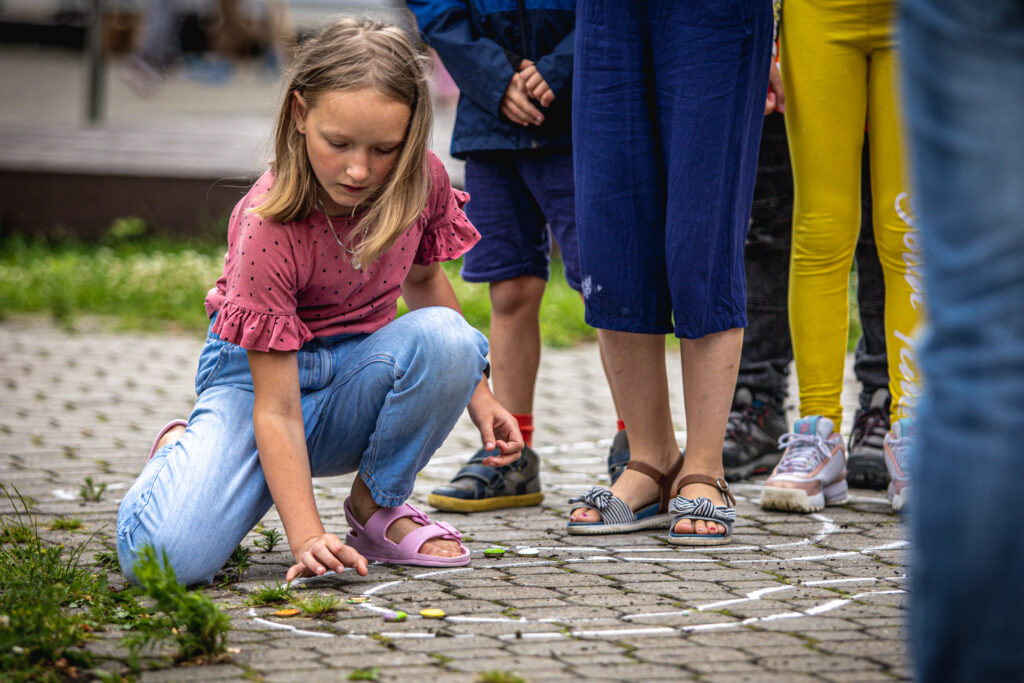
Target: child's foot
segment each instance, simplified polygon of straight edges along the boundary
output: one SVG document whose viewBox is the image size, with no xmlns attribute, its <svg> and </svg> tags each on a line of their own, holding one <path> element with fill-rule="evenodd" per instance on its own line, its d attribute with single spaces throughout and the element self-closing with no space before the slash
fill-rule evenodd
<svg viewBox="0 0 1024 683">
<path fill-rule="evenodd" d="M 350 501 L 353 515 L 360 525 L 365 525 L 371 516 L 381 508 L 373 499 L 371 494 L 361 477 L 357 476 L 353 486 Z M 458 541 L 438 538 L 432 538 L 427 540 L 419 547 L 419 553 L 436 557 L 458 557 L 463 553 L 462 547 Z M 403 540 L 408 534 L 425 525 L 420 523 L 409 517 L 401 517 L 393 522 L 387 529 L 386 536 L 390 541 L 397 544 Z"/>
<path fill-rule="evenodd" d="M 155 453 L 161 448 L 167 445 L 177 442 L 184 433 L 188 423 L 185 420 L 177 419 L 171 421 L 162 428 L 156 437 L 147 458 L 147 462 L 152 459 Z"/>
<path fill-rule="evenodd" d="M 182 425 L 176 425 L 169 430 L 157 441 L 156 450 L 160 449 L 167 445 L 172 444 L 177 442 L 185 432 L 186 428 Z"/>
</svg>

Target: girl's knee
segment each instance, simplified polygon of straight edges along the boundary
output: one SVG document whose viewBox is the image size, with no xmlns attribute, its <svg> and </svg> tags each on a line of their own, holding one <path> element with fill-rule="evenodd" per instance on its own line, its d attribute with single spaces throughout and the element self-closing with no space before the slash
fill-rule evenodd
<svg viewBox="0 0 1024 683">
<path fill-rule="evenodd" d="M 479 364 L 481 369 L 486 363 L 486 355 L 488 350 L 486 337 L 470 325 L 460 313 L 445 307 L 431 307 L 414 311 L 419 314 L 417 322 L 420 333 L 420 349 L 441 361 L 458 362 L 471 365 Z"/>
<path fill-rule="evenodd" d="M 142 559 L 146 547 L 152 547 L 157 561 L 162 567 L 165 559 L 174 572 L 176 580 L 183 585 L 188 586 L 209 583 L 223 564 L 225 558 L 215 557 L 209 552 L 205 552 L 202 544 L 196 542 L 195 535 L 163 531 L 150 532 L 139 527 L 132 533 L 119 533 L 117 547 L 118 557 L 122 572 L 131 583 L 140 585 L 137 569 L 138 562 Z"/>
</svg>

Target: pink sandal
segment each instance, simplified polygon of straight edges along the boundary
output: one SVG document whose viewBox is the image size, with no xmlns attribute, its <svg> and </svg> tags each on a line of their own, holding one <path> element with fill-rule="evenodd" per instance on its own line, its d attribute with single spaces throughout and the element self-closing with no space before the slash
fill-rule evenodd
<svg viewBox="0 0 1024 683">
<path fill-rule="evenodd" d="M 156 451 L 159 443 L 166 433 L 175 427 L 180 426 L 187 427 L 187 421 L 179 419 L 175 419 L 164 426 L 158 433 L 155 439 L 147 460 L 147 462 L 152 458 Z"/>
<path fill-rule="evenodd" d="M 470 561 L 470 552 L 461 543 L 462 535 L 447 522 L 432 522 L 425 513 L 408 503 L 392 508 L 381 508 L 371 515 L 365 525 L 360 525 L 352 513 L 349 498 L 344 503 L 346 518 L 351 530 L 347 533 L 346 544 L 354 548 L 368 560 L 384 562 L 391 564 L 436 567 L 466 566 Z M 456 557 L 443 557 L 424 554 L 418 551 L 425 542 L 432 539 L 452 540 L 459 542 L 462 553 Z M 396 520 L 406 517 L 423 526 L 410 532 L 397 544 L 386 537 L 386 532 Z"/>
</svg>

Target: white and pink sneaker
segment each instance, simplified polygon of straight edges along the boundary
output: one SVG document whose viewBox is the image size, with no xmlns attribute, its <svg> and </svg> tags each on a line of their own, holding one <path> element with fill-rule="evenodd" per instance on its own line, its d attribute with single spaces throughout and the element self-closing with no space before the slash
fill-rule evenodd
<svg viewBox="0 0 1024 683">
<path fill-rule="evenodd" d="M 834 431 L 833 421 L 821 416 L 808 416 L 797 420 L 794 425 L 794 431 L 779 438 L 779 447 L 786 449 L 781 459 L 765 483 L 762 493 L 761 508 L 768 510 L 791 511 L 809 513 L 823 510 L 826 505 L 838 505 L 847 501 L 846 456 L 844 442 L 840 434 Z"/>
<path fill-rule="evenodd" d="M 910 481 L 909 464 L 912 440 L 916 435 L 916 428 L 913 418 L 902 418 L 893 424 L 890 432 L 886 434 L 884 441 L 884 457 L 886 466 L 890 476 L 890 483 L 888 487 L 888 498 L 895 512 L 901 511 L 908 503 L 910 495 Z"/>
</svg>

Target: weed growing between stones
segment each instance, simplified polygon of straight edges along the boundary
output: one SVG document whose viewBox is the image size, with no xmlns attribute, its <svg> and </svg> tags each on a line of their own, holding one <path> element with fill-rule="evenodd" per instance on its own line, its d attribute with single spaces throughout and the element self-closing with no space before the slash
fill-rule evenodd
<svg viewBox="0 0 1024 683">
<path fill-rule="evenodd" d="M 86 477 L 83 484 L 79 486 L 79 497 L 88 502 L 96 502 L 100 501 L 107 487 L 107 483 L 96 484 L 91 477 Z"/>
<path fill-rule="evenodd" d="M 335 595 L 313 595 L 307 598 L 301 598 L 297 596 L 292 596 L 289 602 L 302 611 L 306 616 L 319 617 L 327 616 L 337 610 L 342 605 L 339 597 Z"/>
<path fill-rule="evenodd" d="M 360 680 L 377 681 L 380 673 L 380 668 L 370 668 L 368 669 L 353 669 L 346 678 L 349 680 Z"/>
<path fill-rule="evenodd" d="M 499 670 L 491 670 L 478 673 L 477 681 L 481 683 L 525 683 L 525 679 L 517 674 L 511 672 Z"/>
<path fill-rule="evenodd" d="M 247 604 L 251 606 L 257 606 L 293 600 L 293 590 L 289 584 L 284 584 L 278 583 L 273 586 L 261 584 L 254 590 L 247 600 Z"/>
<path fill-rule="evenodd" d="M 130 594 L 113 592 L 108 589 L 106 575 L 80 563 L 82 555 L 93 535 L 74 547 L 47 543 L 39 537 L 36 520 L 29 513 L 29 507 L 17 490 L 0 484 L 0 495 L 6 496 L 13 509 L 12 516 L 0 518 L 0 667 L 5 681 L 74 679 L 82 669 L 93 665 L 94 657 L 83 647 L 92 632 L 113 624 L 127 628 L 144 613 Z"/>
<path fill-rule="evenodd" d="M 55 531 L 66 530 L 71 531 L 79 529 L 83 527 L 83 523 L 82 519 L 61 517 L 53 520 L 49 525 L 49 529 Z"/>
<path fill-rule="evenodd" d="M 223 578 L 222 585 L 226 585 L 241 580 L 244 573 L 250 566 L 251 548 L 240 545 L 234 549 L 221 570 L 224 574 Z"/>
<path fill-rule="evenodd" d="M 258 533 L 260 534 L 261 538 L 254 541 L 254 545 L 262 549 L 268 553 L 272 552 L 276 546 L 283 538 L 282 534 L 277 529 L 271 528 L 259 529 Z"/>
<path fill-rule="evenodd" d="M 164 552 L 161 563 L 152 545 L 143 547 L 133 569 L 143 594 L 152 599 L 159 613 L 146 620 L 137 623 L 136 632 L 126 637 L 123 642 L 132 652 L 133 662 L 137 661 L 138 653 L 163 641 L 172 640 L 177 644 L 180 659 L 189 659 L 200 656 L 215 656 L 226 652 L 226 636 L 231 627 L 229 618 L 209 598 L 198 591 L 190 591 L 179 583 Z"/>
</svg>

